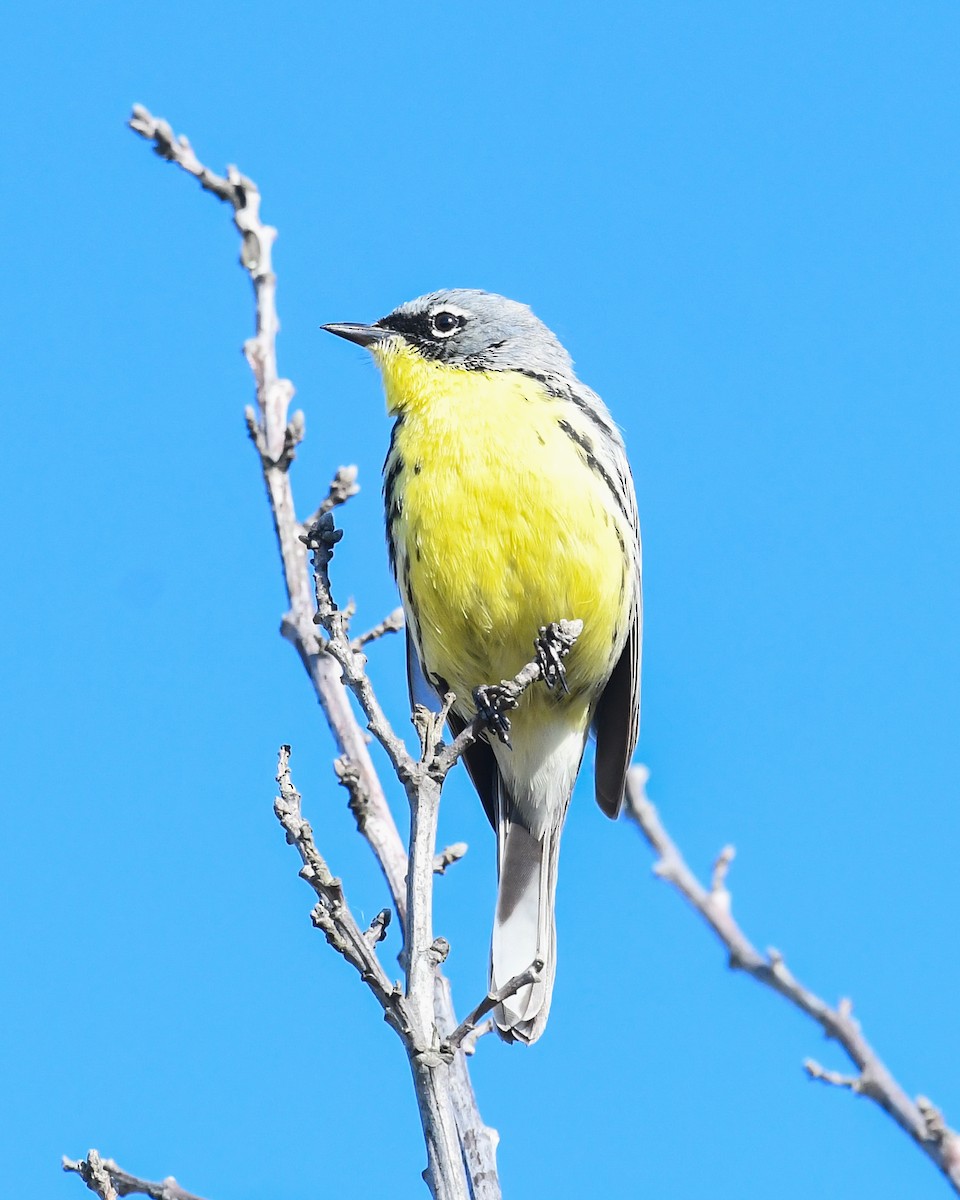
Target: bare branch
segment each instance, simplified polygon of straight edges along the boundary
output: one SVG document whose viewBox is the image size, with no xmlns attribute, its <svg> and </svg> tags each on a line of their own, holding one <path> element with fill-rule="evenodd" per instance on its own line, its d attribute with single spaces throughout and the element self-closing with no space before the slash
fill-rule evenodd
<svg viewBox="0 0 960 1200">
<path fill-rule="evenodd" d="M 402 607 L 397 607 L 373 628 L 353 640 L 351 644 L 354 650 L 359 650 L 365 645 L 390 633 L 403 631 L 405 624 L 404 613 Z"/>
<path fill-rule="evenodd" d="M 522 988 L 539 982 L 544 965 L 542 960 L 536 959 L 527 969 L 510 979 L 501 988 L 487 994 L 484 998 L 460 1024 L 446 1040 L 443 1049 L 452 1051 L 461 1045 L 465 1039 L 476 1031 L 479 1022 L 498 1005 L 511 997 Z"/>
<path fill-rule="evenodd" d="M 859 1071 L 854 1077 L 831 1071 L 808 1059 L 804 1065 L 809 1077 L 865 1095 L 882 1107 L 933 1161 L 960 1196 L 960 1135 L 947 1127 L 938 1111 L 925 1099 L 912 1102 L 863 1035 L 848 1000 L 842 1000 L 835 1009 L 805 987 L 789 971 L 780 952 L 770 947 L 765 957 L 752 944 L 733 917 L 725 878 L 733 858 L 733 847 L 726 847 L 716 862 L 709 891 L 694 875 L 662 824 L 658 812 L 646 795 L 647 769 L 634 766 L 627 776 L 625 816 L 635 823 L 658 857 L 653 869 L 657 875 L 673 886 L 712 929 L 729 953 L 729 965 L 775 991 L 821 1026 L 826 1036 L 839 1044 Z M 930 1120 L 931 1110 L 938 1115 Z"/>
<path fill-rule="evenodd" d="M 435 874 L 444 875 L 449 866 L 463 858 L 469 849 L 466 842 L 455 842 L 434 857 L 433 870 Z"/>
<path fill-rule="evenodd" d="M 156 1200 L 202 1200 L 202 1198 L 182 1189 L 172 1176 L 158 1182 L 144 1180 L 130 1174 L 122 1169 L 111 1159 L 102 1159 L 97 1150 L 91 1149 L 84 1160 L 73 1161 L 66 1157 L 62 1159 L 63 1171 L 79 1174 L 88 1188 L 104 1200 L 111 1200 L 130 1195 L 144 1195 Z"/>
<path fill-rule="evenodd" d="M 339 467 L 329 487 L 328 493 L 317 509 L 303 524 L 304 533 L 318 522 L 321 517 L 335 508 L 344 504 L 351 498 L 359 493 L 360 488 L 357 482 L 358 468 L 353 465 Z"/>
<path fill-rule="evenodd" d="M 352 712 L 336 662 L 319 649 L 314 622 L 313 587 L 288 473 L 293 453 L 304 432 L 304 416 L 296 413 L 288 423 L 287 412 L 293 393 L 292 383 L 279 377 L 276 354 L 276 338 L 279 326 L 276 308 L 276 282 L 270 254 L 277 231 L 259 221 L 260 195 L 254 182 L 231 167 L 224 179 L 198 161 L 187 139 L 175 136 L 169 125 L 138 104 L 134 109 L 129 127 L 153 143 L 158 154 L 196 177 L 204 188 L 231 205 L 242 242 L 241 263 L 251 279 L 255 293 L 256 335 L 243 346 L 256 383 L 257 410 L 247 409 L 248 428 L 258 453 L 279 547 L 289 606 L 281 626 L 284 636 L 294 645 L 309 677 L 340 753 L 357 773 L 364 798 L 363 834 L 380 862 L 397 913 L 403 918 L 405 903 L 406 854 L 369 753 L 366 739 Z M 337 495 L 349 492 L 348 468 L 341 468 L 334 482 L 342 481 Z"/>
<path fill-rule="evenodd" d="M 820 1081 L 832 1086 L 850 1090 L 856 1093 L 862 1092 L 861 1077 L 848 1076 L 833 1070 L 826 1069 L 815 1060 L 809 1058 L 804 1060 L 803 1067 L 811 1079 Z"/>
<path fill-rule="evenodd" d="M 711 879 L 710 895 L 715 905 L 723 906 L 729 911 L 731 904 L 731 897 L 726 885 L 726 880 L 735 855 L 735 847 L 729 844 L 722 849 L 715 862 Z"/>
<path fill-rule="evenodd" d="M 494 1023 L 491 1017 L 482 1022 L 464 1036 L 460 1043 L 460 1047 L 465 1055 L 470 1056 L 476 1052 L 476 1045 L 480 1038 L 494 1031 Z"/>
<path fill-rule="evenodd" d="M 228 179 L 217 175 L 198 160 L 186 135 L 175 135 L 170 125 L 164 119 L 155 118 L 143 105 L 135 104 L 128 124 L 131 129 L 153 143 L 155 153 L 162 158 L 175 163 L 198 180 L 204 189 L 236 207 L 239 203 L 236 185 Z"/>
<path fill-rule="evenodd" d="M 439 968 L 450 950 L 446 939 L 431 937 L 431 889 L 423 893 L 421 857 L 429 840 L 431 866 L 440 787 L 437 783 L 418 795 L 413 808 L 411 880 L 408 886 L 407 986 L 390 985 L 374 949 L 384 937 L 391 917 L 389 908 L 381 911 L 366 931 L 361 931 L 344 898 L 341 881 L 333 876 L 316 846 L 310 826 L 302 817 L 302 802 L 289 773 L 289 746 L 280 749 L 277 777 L 280 794 L 274 805 L 290 843 L 295 845 L 304 864 L 300 874 L 310 884 L 319 899 L 311 914 L 313 923 L 325 933 L 328 943 L 353 965 L 381 1005 L 387 1022 L 399 1033 L 411 1065 L 428 1154 L 427 1182 L 438 1200 L 467 1200 L 468 1189 L 462 1163 L 496 1165 L 492 1155 L 496 1137 L 480 1122 L 469 1081 L 464 1091 L 465 1068 L 440 1052 L 438 1025 L 446 1006 L 437 1004 Z M 474 1195 L 500 1196 L 495 1172 L 484 1185 L 474 1176 Z"/>
<path fill-rule="evenodd" d="M 368 727 L 386 751 L 399 778 L 406 788 L 408 797 L 415 795 L 415 761 L 394 731 L 375 694 L 365 670 L 366 659 L 362 652 L 354 648 L 348 636 L 343 612 L 333 600 L 328 570 L 335 546 L 342 536 L 342 531 L 335 529 L 332 514 L 328 512 L 321 515 L 301 538 L 312 554 L 316 613 L 313 621 L 322 625 L 329 637 L 324 651 L 335 660 L 342 670 L 344 683 L 353 691 L 368 721 Z"/>
<path fill-rule="evenodd" d="M 389 910 L 384 910 L 379 917 L 381 936 L 373 938 L 361 930 L 346 902 L 341 881 L 333 875 L 314 842 L 311 826 L 302 816 L 301 796 L 293 784 L 289 769 L 290 747 L 284 744 L 279 751 L 277 779 L 280 794 L 275 801 L 275 812 L 285 831 L 288 843 L 295 846 L 304 864 L 299 874 L 314 890 L 319 900 L 311 915 L 314 925 L 323 932 L 329 944 L 356 969 L 379 1003 L 387 1019 L 407 1041 L 415 1042 L 415 1033 L 399 988 L 387 976 L 375 952 L 375 945 L 381 938 L 389 921 Z"/>
<path fill-rule="evenodd" d="M 372 948 L 387 937 L 387 931 L 392 919 L 392 913 L 390 909 L 384 908 L 374 918 L 364 935 L 368 945 Z"/>
</svg>

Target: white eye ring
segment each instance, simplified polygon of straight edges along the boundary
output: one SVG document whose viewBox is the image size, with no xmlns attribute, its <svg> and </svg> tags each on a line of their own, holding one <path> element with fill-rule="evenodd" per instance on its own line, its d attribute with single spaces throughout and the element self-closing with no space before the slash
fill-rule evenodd
<svg viewBox="0 0 960 1200">
<path fill-rule="evenodd" d="M 432 334 L 437 337 L 444 338 L 450 337 L 460 329 L 464 322 L 464 314 L 457 310 L 449 307 L 443 307 L 430 314 L 430 325 Z"/>
</svg>

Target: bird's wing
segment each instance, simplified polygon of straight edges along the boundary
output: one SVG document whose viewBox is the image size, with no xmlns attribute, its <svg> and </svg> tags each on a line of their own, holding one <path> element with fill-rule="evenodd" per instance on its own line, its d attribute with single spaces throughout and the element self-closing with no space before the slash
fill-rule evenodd
<svg viewBox="0 0 960 1200">
<path fill-rule="evenodd" d="M 483 806 L 484 811 L 493 828 L 497 829 L 497 814 L 496 803 L 499 774 L 495 756 L 490 744 L 481 737 L 465 752 L 463 758 L 467 771 Z M 467 723 L 452 710 L 447 719 L 454 737 L 458 736 Z"/>
<path fill-rule="evenodd" d="M 598 702 L 593 724 L 597 740 L 595 781 L 597 802 L 605 814 L 614 819 L 619 815 L 627 773 L 638 738 L 642 624 L 642 600 L 638 593 L 637 608 L 625 646 Z"/>
<path fill-rule="evenodd" d="M 464 753 L 464 763 L 491 825 L 496 829 L 497 825 L 496 801 L 498 786 L 498 769 L 493 751 L 488 742 L 481 737 Z M 440 694 L 427 677 L 408 623 L 406 630 L 407 678 L 411 707 L 420 704 L 437 713 L 440 707 Z M 458 736 L 467 722 L 452 711 L 447 718 L 454 737 Z"/>
<path fill-rule="evenodd" d="M 609 478 L 613 480 L 632 532 L 627 548 L 632 558 L 635 593 L 630 627 L 624 648 L 599 699 L 593 721 L 597 741 L 596 758 L 596 798 L 601 809 L 613 819 L 618 816 L 622 802 L 626 776 L 636 745 L 639 727 L 642 638 L 642 558 L 639 522 L 634 486 L 623 440 L 602 400 L 579 382 L 568 397 L 594 421 L 599 435 L 594 442 L 594 450 L 602 460 Z"/>
<path fill-rule="evenodd" d="M 439 712 L 441 707 L 441 696 L 437 689 L 429 680 L 424 669 L 412 634 L 409 619 L 405 623 L 406 649 L 406 659 L 408 690 L 411 707 L 421 706 L 435 713 Z"/>
</svg>

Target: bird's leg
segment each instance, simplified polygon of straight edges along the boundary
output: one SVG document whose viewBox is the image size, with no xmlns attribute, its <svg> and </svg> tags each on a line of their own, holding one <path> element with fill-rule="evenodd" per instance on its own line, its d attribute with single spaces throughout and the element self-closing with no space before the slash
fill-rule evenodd
<svg viewBox="0 0 960 1200">
<path fill-rule="evenodd" d="M 540 628 L 535 644 L 536 648 L 536 662 L 540 669 L 541 677 L 548 688 L 553 689 L 558 683 L 565 693 L 569 693 L 563 660 L 569 652 L 582 628 L 582 620 L 555 622 Z"/>
<path fill-rule="evenodd" d="M 483 685 L 474 689 L 473 696 L 478 715 L 489 730 L 495 734 L 504 745 L 510 747 L 510 723 L 507 713 L 518 706 L 520 690 L 513 681 L 504 681 L 499 684 Z"/>
</svg>

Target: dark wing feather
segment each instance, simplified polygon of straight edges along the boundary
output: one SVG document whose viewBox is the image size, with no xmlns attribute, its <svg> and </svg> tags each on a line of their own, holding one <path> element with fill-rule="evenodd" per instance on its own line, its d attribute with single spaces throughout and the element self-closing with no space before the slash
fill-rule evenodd
<svg viewBox="0 0 960 1200">
<path fill-rule="evenodd" d="M 433 712 L 439 712 L 441 707 L 441 696 L 437 689 L 428 679 L 422 665 L 411 630 L 410 623 L 408 619 L 405 624 L 407 681 L 411 709 L 419 705 Z"/>
<path fill-rule="evenodd" d="M 598 395 L 578 381 L 552 379 L 550 385 L 555 394 L 574 404 L 595 427 L 597 435 L 592 438 L 592 452 L 603 468 L 621 514 L 628 519 L 631 535 L 623 550 L 632 561 L 635 584 L 635 598 L 630 629 L 623 651 L 599 699 L 592 723 L 597 740 L 596 763 L 596 796 L 601 809 L 615 819 L 621 808 L 626 775 L 638 737 L 642 623 L 641 546 L 635 491 L 623 441 L 606 407 Z"/>
<path fill-rule="evenodd" d="M 639 726 L 639 701 L 642 627 L 642 603 L 638 595 L 637 610 L 624 648 L 599 700 L 593 722 L 597 740 L 596 753 L 596 799 L 603 812 L 614 820 L 619 815 L 627 773 L 636 745 Z"/>
<path fill-rule="evenodd" d="M 593 727 L 597 738 L 596 761 L 596 795 L 598 804 L 607 815 L 615 819 L 620 813 L 627 772 L 637 743 L 639 727 L 643 612 L 642 595 L 642 553 L 635 492 L 625 449 L 619 436 L 613 436 L 605 443 L 612 465 L 621 486 L 624 505 L 632 526 L 633 540 L 627 547 L 633 563 L 635 594 L 631 624 L 623 651 L 602 693 L 594 716 Z"/>
<path fill-rule="evenodd" d="M 498 786 L 498 772 L 495 755 L 486 740 L 480 739 L 473 744 L 463 756 L 466 769 L 482 803 L 485 812 L 493 828 L 497 828 L 496 802 Z M 406 631 L 407 677 L 411 707 L 420 704 L 438 712 L 440 706 L 440 694 L 427 678 L 408 624 Z M 448 718 L 448 723 L 455 738 L 467 724 L 462 718 L 451 712 Z"/>
<path fill-rule="evenodd" d="M 493 828 L 497 829 L 497 813 L 498 769 L 494 753 L 488 742 L 481 738 L 475 742 L 464 754 L 463 761 L 472 782 L 477 792 L 486 814 Z M 467 724 L 462 718 L 451 712 L 448 718 L 448 723 L 455 738 Z"/>
</svg>

